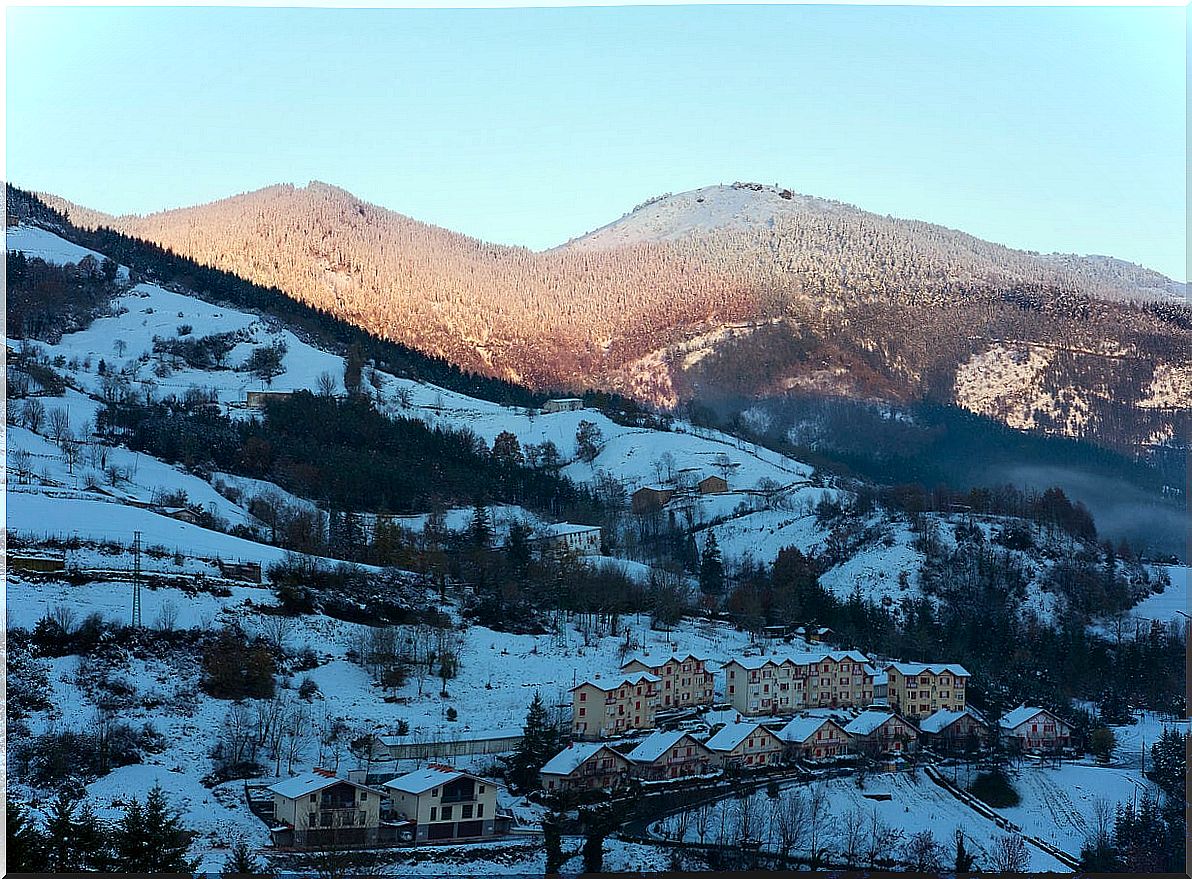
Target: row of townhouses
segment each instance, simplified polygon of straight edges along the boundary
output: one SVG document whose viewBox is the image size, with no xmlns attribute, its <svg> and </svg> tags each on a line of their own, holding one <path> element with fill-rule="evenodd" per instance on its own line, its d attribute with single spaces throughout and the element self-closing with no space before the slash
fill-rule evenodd
<svg viewBox="0 0 1192 879">
<path fill-rule="evenodd" d="M 743 716 L 788 716 L 810 708 L 848 708 L 882 704 L 911 719 L 917 720 L 939 711 L 964 711 L 968 671 L 956 664 L 890 663 L 879 669 L 868 657 L 856 650 L 824 650 L 735 658 L 723 665 L 725 702 Z M 589 679 L 572 688 L 572 734 L 575 739 L 594 740 L 654 728 L 657 712 L 711 705 L 715 696 L 714 678 L 706 659 L 690 654 L 669 656 L 659 660 L 633 659 L 623 665 L 617 675 L 607 679 Z"/>
<path fill-rule="evenodd" d="M 853 754 L 893 758 L 915 751 L 921 743 L 941 752 L 958 751 L 985 744 L 988 733 L 987 721 L 973 708 L 937 708 L 917 723 L 889 706 L 872 706 L 852 715 L 819 711 L 786 721 L 738 720 L 724 725 L 706 740 L 687 730 L 657 731 L 626 751 L 601 742 L 574 742 L 551 759 L 541 770 L 541 786 L 549 793 L 601 788 L 617 789 L 632 780 L 657 781 L 717 773 L 726 769 L 760 770 L 792 760 L 817 761 Z M 1071 745 L 1071 727 L 1046 709 L 1022 706 L 1006 714 L 1000 721 L 1001 735 L 1025 750 L 1056 750 Z"/>
</svg>

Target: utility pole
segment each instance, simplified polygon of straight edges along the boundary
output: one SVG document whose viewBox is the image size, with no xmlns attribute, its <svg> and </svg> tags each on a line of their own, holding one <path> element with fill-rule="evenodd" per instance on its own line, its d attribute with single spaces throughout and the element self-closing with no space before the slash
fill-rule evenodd
<svg viewBox="0 0 1192 879">
<path fill-rule="evenodd" d="M 133 548 L 134 556 L 132 603 L 132 626 L 138 629 L 142 627 L 141 586 L 141 531 L 135 531 Z"/>
</svg>

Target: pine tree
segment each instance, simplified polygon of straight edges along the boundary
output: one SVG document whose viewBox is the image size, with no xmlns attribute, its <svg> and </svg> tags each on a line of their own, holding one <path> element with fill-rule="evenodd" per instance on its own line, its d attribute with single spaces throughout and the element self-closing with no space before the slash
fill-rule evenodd
<svg viewBox="0 0 1192 879">
<path fill-rule="evenodd" d="M 220 873 L 221 879 L 229 879 L 242 876 L 263 877 L 271 875 L 254 855 L 245 838 L 240 836 L 233 846 Z"/>
<path fill-rule="evenodd" d="M 544 816 L 542 823 L 546 855 L 545 876 L 558 876 L 565 860 L 562 850 L 562 816 L 557 812 L 552 810 Z"/>
<path fill-rule="evenodd" d="M 110 853 L 110 828 L 100 820 L 89 803 L 84 803 L 76 809 L 78 802 L 62 792 L 51 805 L 45 828 L 47 866 L 50 872 L 61 873 L 92 871 L 104 871 L 109 867 Z"/>
<path fill-rule="evenodd" d="M 1152 764 L 1148 775 L 1169 798 L 1180 798 L 1185 789 L 1186 771 L 1187 735 L 1173 728 L 1165 728 L 1158 741 L 1153 744 L 1151 750 Z"/>
<path fill-rule="evenodd" d="M 170 808 L 160 784 L 155 784 L 148 794 L 145 811 L 146 825 L 154 844 L 155 865 L 154 872 L 187 873 L 197 870 L 197 859 L 188 859 L 187 854 L 196 834 L 182 826 L 180 812 Z"/>
<path fill-rule="evenodd" d="M 114 866 L 119 872 L 134 873 L 151 873 L 150 865 L 152 861 L 151 850 L 153 842 L 150 838 L 146 824 L 145 808 L 135 796 L 125 808 L 125 812 L 116 826 L 114 836 Z"/>
<path fill-rule="evenodd" d="M 6 865 L 10 872 L 22 872 L 37 873 L 49 871 L 47 844 L 48 840 L 39 828 L 31 821 L 23 803 L 10 799 L 6 805 Z"/>
<path fill-rule="evenodd" d="M 724 572 L 722 555 L 717 543 L 714 532 L 709 530 L 701 558 L 699 577 L 700 590 L 707 595 L 718 595 L 724 592 Z"/>
<path fill-rule="evenodd" d="M 537 787 L 539 771 L 561 748 L 559 732 L 550 722 L 540 693 L 536 692 L 528 709 L 521 742 L 516 751 L 505 760 L 508 780 L 516 790 L 529 790 Z"/>
<path fill-rule="evenodd" d="M 477 501 L 474 508 L 473 517 L 468 530 L 469 536 L 474 546 L 481 548 L 487 548 L 491 543 L 493 531 L 488 511 L 484 504 Z"/>
</svg>

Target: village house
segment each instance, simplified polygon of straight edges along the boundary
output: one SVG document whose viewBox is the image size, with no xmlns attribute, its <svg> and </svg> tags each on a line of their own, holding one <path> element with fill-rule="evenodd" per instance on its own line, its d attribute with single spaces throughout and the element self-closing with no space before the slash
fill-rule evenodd
<svg viewBox="0 0 1192 879">
<path fill-rule="evenodd" d="M 870 709 L 863 712 L 844 727 L 845 732 L 851 737 L 854 751 L 872 757 L 885 754 L 904 754 L 917 749 L 919 730 L 912 724 L 893 711 Z"/>
<path fill-rule="evenodd" d="M 633 773 L 639 777 L 648 780 L 655 780 L 705 774 L 711 771 L 719 762 L 716 755 L 702 742 L 696 739 L 688 732 L 680 730 L 667 732 L 657 731 L 641 742 L 627 755 L 633 764 Z"/>
<path fill-rule="evenodd" d="M 636 514 L 646 514 L 659 511 L 675 496 L 675 489 L 657 486 L 645 486 L 634 491 L 631 497 L 631 511 Z"/>
<path fill-rule="evenodd" d="M 199 512 L 189 507 L 168 507 L 158 506 L 153 508 L 153 512 L 190 524 L 198 524 L 200 517 Z"/>
<path fill-rule="evenodd" d="M 275 845 L 314 846 L 324 844 L 364 844 L 377 842 L 379 835 L 382 791 L 338 777 L 330 771 L 317 769 L 311 772 L 281 781 L 268 788 L 273 800 L 273 824 L 271 831 Z"/>
<path fill-rule="evenodd" d="M 443 840 L 491 838 L 506 829 L 497 812 L 497 785 L 490 781 L 447 766 L 431 764 L 426 768 L 391 779 L 383 787 L 390 800 L 390 816 L 414 823 L 415 841 L 420 842 Z"/>
<path fill-rule="evenodd" d="M 793 719 L 776 732 L 777 737 L 784 743 L 788 757 L 804 759 L 818 759 L 839 756 L 848 753 L 850 746 L 850 738 L 846 731 L 833 719 L 825 717 L 806 716 Z"/>
<path fill-rule="evenodd" d="M 785 750 L 784 743 L 772 732 L 759 723 L 737 722 L 727 724 L 714 734 L 706 743 L 707 747 L 716 754 L 721 766 L 750 769 L 776 764 L 781 761 Z"/>
<path fill-rule="evenodd" d="M 548 792 L 559 792 L 596 789 L 612 790 L 623 786 L 627 783 L 633 764 L 626 756 L 601 743 L 587 742 L 574 742 L 550 759 L 540 771 L 541 787 Z"/>
<path fill-rule="evenodd" d="M 709 475 L 696 483 L 696 488 L 701 495 L 716 494 L 727 492 L 729 487 L 726 479 L 716 475 Z"/>
<path fill-rule="evenodd" d="M 227 579 L 245 582 L 262 583 L 262 570 L 260 562 L 231 562 L 217 559 L 217 563 L 221 576 Z"/>
<path fill-rule="evenodd" d="M 941 709 L 920 720 L 919 727 L 923 744 L 942 754 L 951 754 L 974 751 L 983 746 L 988 737 L 986 725 L 983 719 L 971 708 L 960 710 Z"/>
<path fill-rule="evenodd" d="M 1036 707 L 1029 707 L 1024 705 L 1004 714 L 999 723 L 1002 736 L 1022 752 L 1040 751 L 1047 753 L 1054 752 L 1067 747 L 1071 744 L 1072 731 L 1070 726 L 1047 709 Z"/>
<path fill-rule="evenodd" d="M 654 673 L 634 672 L 605 681 L 588 680 L 572 688 L 572 733 L 576 739 L 595 739 L 622 734 L 631 730 L 652 729 L 659 702 L 659 679 Z"/>
<path fill-rule="evenodd" d="M 542 534 L 529 540 L 530 545 L 544 552 L 559 555 L 563 554 L 578 555 L 601 555 L 602 532 L 600 527 L 565 523 L 558 523 L 542 527 Z"/>
<path fill-rule="evenodd" d="M 725 665 L 725 696 L 730 705 L 744 716 L 791 714 L 808 707 L 832 707 L 864 706 L 873 702 L 875 670 L 864 655 L 857 651 L 823 651 L 763 657 L 738 657 Z"/>
<path fill-rule="evenodd" d="M 258 391 L 250 390 L 246 392 L 246 404 L 249 408 L 264 409 L 269 402 L 279 402 L 289 400 L 292 396 L 292 392 L 288 391 Z"/>
<path fill-rule="evenodd" d="M 6 566 L 8 570 L 42 573 L 55 573 L 64 572 L 66 567 L 65 558 L 45 555 L 19 554 L 8 553 L 6 557 Z"/>
<path fill-rule="evenodd" d="M 966 683 L 970 675 L 962 666 L 954 664 L 893 663 L 886 667 L 888 704 L 910 719 L 917 720 L 941 709 L 952 710 L 964 710 L 966 703 Z"/>
<path fill-rule="evenodd" d="M 691 654 L 670 656 L 657 662 L 639 658 L 632 659 L 621 666 L 621 673 L 646 672 L 659 678 L 660 710 L 691 707 L 710 704 L 714 697 L 714 674 L 707 670 L 707 660 Z"/>
<path fill-rule="evenodd" d="M 579 398 L 561 398 L 548 400 L 543 404 L 542 411 L 545 414 L 549 414 L 568 411 L 577 411 L 585 408 L 584 401 Z"/>
</svg>

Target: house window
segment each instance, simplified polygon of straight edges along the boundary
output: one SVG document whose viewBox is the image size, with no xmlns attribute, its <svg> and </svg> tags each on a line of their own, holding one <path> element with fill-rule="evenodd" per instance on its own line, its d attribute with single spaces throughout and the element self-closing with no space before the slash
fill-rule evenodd
<svg viewBox="0 0 1192 879">
<path fill-rule="evenodd" d="M 486 787 L 485 789 L 485 785 L 479 785 L 478 788 L 478 792 L 481 794 L 485 793 Z"/>
<path fill-rule="evenodd" d="M 442 806 L 442 820 L 447 821 L 452 820 L 453 806 Z"/>
<path fill-rule="evenodd" d="M 473 808 L 472 804 L 464 804 L 461 808 L 461 819 L 469 819 L 473 817 Z"/>
<path fill-rule="evenodd" d="M 477 818 L 482 818 L 484 814 L 484 803 L 480 803 L 476 805 L 476 810 L 475 814 Z"/>
<path fill-rule="evenodd" d="M 360 794 L 360 801 L 365 801 L 368 799 L 368 795 L 366 791 L 361 791 Z"/>
<path fill-rule="evenodd" d="M 437 807 L 431 807 L 430 812 L 430 820 L 433 821 L 437 820 Z"/>
<path fill-rule="evenodd" d="M 437 797 L 439 796 L 439 789 L 436 787 L 432 789 L 432 796 Z"/>
<path fill-rule="evenodd" d="M 587 692 L 582 692 L 579 694 L 580 700 L 581 702 L 586 701 L 587 696 Z"/>
<path fill-rule="evenodd" d="M 317 795 L 315 794 L 311 794 L 308 800 L 312 803 L 317 803 Z"/>
</svg>

